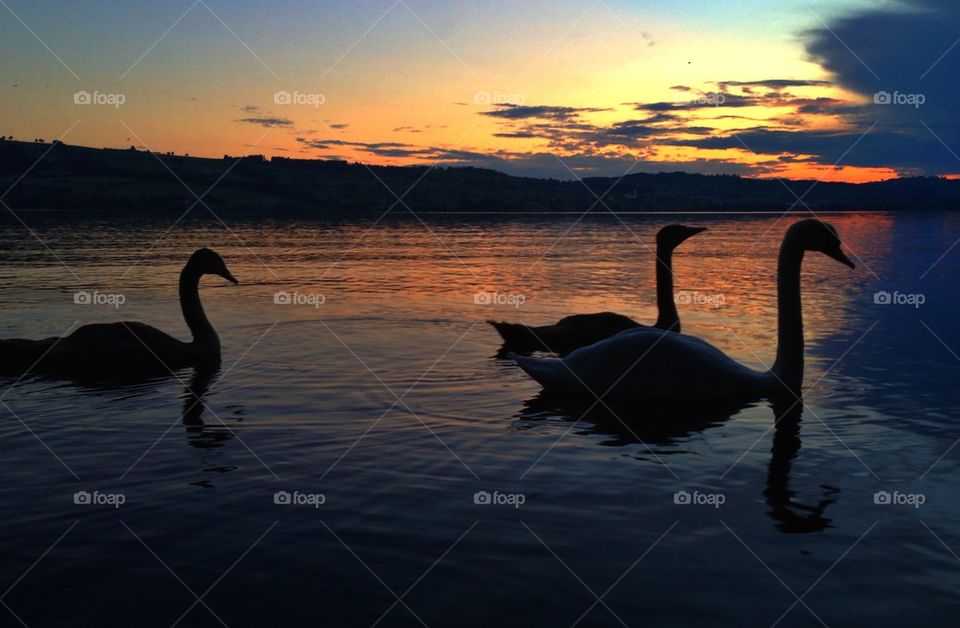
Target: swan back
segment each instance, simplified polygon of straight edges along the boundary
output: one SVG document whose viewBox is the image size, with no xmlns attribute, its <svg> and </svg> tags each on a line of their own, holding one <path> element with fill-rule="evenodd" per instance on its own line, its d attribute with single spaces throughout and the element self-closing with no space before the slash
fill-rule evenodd
<svg viewBox="0 0 960 628">
<path fill-rule="evenodd" d="M 690 395 L 705 397 L 738 397 L 767 391 L 773 378 L 770 374 L 755 371 L 736 362 L 720 350 L 699 338 L 654 328 L 642 328 L 625 331 L 595 344 L 577 350 L 562 359 L 544 360 L 529 358 L 516 358 L 519 365 L 547 389 L 556 392 L 588 392 L 612 401 L 642 398 L 680 398 Z"/>
</svg>

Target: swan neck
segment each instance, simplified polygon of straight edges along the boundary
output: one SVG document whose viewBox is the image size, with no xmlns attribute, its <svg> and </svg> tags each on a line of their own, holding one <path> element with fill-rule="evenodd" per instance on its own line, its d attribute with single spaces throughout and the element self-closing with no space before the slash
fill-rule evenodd
<svg viewBox="0 0 960 628">
<path fill-rule="evenodd" d="M 801 268 L 804 251 L 788 237 L 781 247 L 778 263 L 778 343 L 776 359 L 771 371 L 791 389 L 795 392 L 799 391 L 802 383 L 804 366 L 804 341 L 800 290 Z"/>
<path fill-rule="evenodd" d="M 680 333 L 680 323 L 674 296 L 672 261 L 673 247 L 666 245 L 658 244 L 656 259 L 656 288 L 658 315 L 655 327 Z"/>
<path fill-rule="evenodd" d="M 180 274 L 179 287 L 179 294 L 182 311 L 185 321 L 192 333 L 195 344 L 213 344 L 219 350 L 219 340 L 217 334 L 207 319 L 200 300 L 198 288 L 201 274 L 186 266 Z"/>
</svg>

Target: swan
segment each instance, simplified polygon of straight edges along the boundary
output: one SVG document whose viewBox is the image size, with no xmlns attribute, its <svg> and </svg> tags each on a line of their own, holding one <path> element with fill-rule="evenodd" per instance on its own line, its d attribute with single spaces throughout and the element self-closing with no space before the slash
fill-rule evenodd
<svg viewBox="0 0 960 628">
<path fill-rule="evenodd" d="M 221 347 L 218 336 L 206 317 L 199 298 L 198 288 L 201 277 L 207 274 L 217 275 L 235 284 L 239 284 L 218 253 L 202 247 L 192 254 L 180 273 L 179 294 L 183 316 L 193 336 L 192 342 L 183 342 L 155 328 L 139 322 L 123 322 L 84 325 L 63 338 L 52 337 L 40 340 L 10 339 L 0 340 L 0 372 L 22 374 L 31 371 L 48 374 L 85 376 L 107 373 L 125 375 L 147 371 L 158 372 L 203 364 L 219 364 Z"/>
<path fill-rule="evenodd" d="M 798 395 L 803 377 L 803 336 L 800 291 L 800 270 L 805 251 L 818 251 L 852 268 L 855 264 L 841 251 L 841 241 L 832 225 L 813 219 L 796 222 L 788 229 L 780 249 L 777 274 L 778 290 L 778 344 L 775 362 L 768 371 L 758 371 L 740 364 L 710 344 L 696 337 L 658 329 L 629 330 L 573 352 L 564 358 L 542 359 L 511 355 L 520 367 L 547 390 L 587 393 L 607 398 L 614 402 L 633 402 L 658 398 L 691 400 L 696 399 L 774 397 L 788 391 Z"/>
<path fill-rule="evenodd" d="M 488 321 L 503 338 L 505 348 L 526 352 L 545 349 L 562 355 L 581 347 L 587 346 L 625 330 L 646 327 L 626 316 L 610 312 L 569 315 L 553 325 L 533 327 L 515 323 Z M 658 317 L 653 326 L 660 329 L 667 329 L 679 332 L 681 328 L 673 293 L 672 253 L 674 249 L 689 238 L 706 230 L 679 224 L 670 224 L 659 230 L 656 237 L 657 246 L 656 289 Z"/>
</svg>

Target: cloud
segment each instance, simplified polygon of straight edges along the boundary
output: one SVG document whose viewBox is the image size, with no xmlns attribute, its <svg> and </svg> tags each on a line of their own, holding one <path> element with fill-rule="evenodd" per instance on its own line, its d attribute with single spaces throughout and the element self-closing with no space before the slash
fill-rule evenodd
<svg viewBox="0 0 960 628">
<path fill-rule="evenodd" d="M 806 51 L 811 59 L 831 74 L 838 85 L 863 97 L 869 103 L 862 108 L 838 109 L 837 113 L 850 116 L 857 129 L 864 131 L 876 122 L 873 132 L 844 159 L 845 163 L 884 163 L 904 171 L 916 169 L 925 174 L 946 174 L 960 172 L 960 164 L 951 152 L 960 153 L 960 80 L 960 50 L 954 48 L 960 28 L 960 4 L 955 0 L 904 0 L 892 8 L 859 10 L 830 21 L 830 29 L 816 28 L 803 33 Z M 920 94 L 925 103 L 918 107 L 902 104 L 874 104 L 874 95 L 880 92 L 903 95 Z"/>
<path fill-rule="evenodd" d="M 831 81 L 816 80 L 776 79 L 766 79 L 768 80 L 750 81 L 721 81 L 716 84 L 723 90 L 732 87 L 763 87 L 775 90 L 781 90 L 790 87 L 824 87 L 832 85 Z"/>
<path fill-rule="evenodd" d="M 729 149 L 746 150 L 753 153 L 783 156 L 783 154 L 810 155 L 820 162 L 831 164 L 838 162 L 850 163 L 851 147 L 856 144 L 858 150 L 856 165 L 867 167 L 883 167 L 889 165 L 890 155 L 883 153 L 882 148 L 892 142 L 897 142 L 905 153 L 901 158 L 909 158 L 915 162 L 923 159 L 922 145 L 901 135 L 875 131 L 865 135 L 859 131 L 811 131 L 777 130 L 760 127 L 723 135 L 704 138 L 665 140 L 672 145 L 718 150 Z"/>
<path fill-rule="evenodd" d="M 513 132 L 503 132 L 493 133 L 494 137 L 508 138 L 521 139 L 519 138 L 527 139 L 539 137 L 537 134 L 531 131 L 515 131 Z"/>
<path fill-rule="evenodd" d="M 530 118 L 564 120 L 575 118 L 582 113 L 608 111 L 608 109 L 594 108 L 581 108 L 565 106 L 551 106 L 545 105 L 529 106 L 504 103 L 495 105 L 497 109 L 491 111 L 481 112 L 481 115 L 505 119 L 526 119 Z"/>
<path fill-rule="evenodd" d="M 288 127 L 293 126 L 293 121 L 286 118 L 267 116 L 261 116 L 257 117 L 251 117 L 238 119 L 237 122 L 258 125 L 266 128 L 279 127 Z"/>
</svg>

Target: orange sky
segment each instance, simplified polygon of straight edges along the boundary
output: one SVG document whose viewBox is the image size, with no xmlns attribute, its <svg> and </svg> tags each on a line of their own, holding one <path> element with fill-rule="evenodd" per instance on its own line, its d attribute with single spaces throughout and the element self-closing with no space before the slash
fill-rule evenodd
<svg viewBox="0 0 960 628">
<path fill-rule="evenodd" d="M 870 96 L 843 89 L 806 52 L 797 34 L 830 18 L 830 7 L 819 5 L 818 12 L 787 9 L 772 0 L 713 2 L 692 0 L 682 9 L 666 2 L 574 1 L 515 3 L 460 0 L 441 5 L 426 2 L 316 3 L 283 0 L 272 8 L 210 3 L 189 8 L 105 2 L 97 10 L 14 2 L 0 16 L 8 98 L 0 99 L 2 133 L 93 146 L 130 146 L 208 156 L 255 153 L 310 158 L 336 158 L 386 164 L 463 164 L 556 178 L 642 171 L 680 170 L 847 181 L 877 180 L 911 173 L 889 167 L 855 166 L 788 147 L 772 151 L 729 142 L 759 128 L 763 131 L 846 133 L 855 139 L 863 123 L 842 114 L 800 112 L 805 103 L 829 102 L 834 107 L 869 105 Z M 722 149 L 693 145 L 707 138 L 727 138 Z M 77 104 L 78 93 L 91 93 L 93 104 Z M 764 81 L 795 81 L 790 86 L 762 85 Z M 864 6 L 862 1 L 840 3 L 851 9 Z"/>
</svg>

